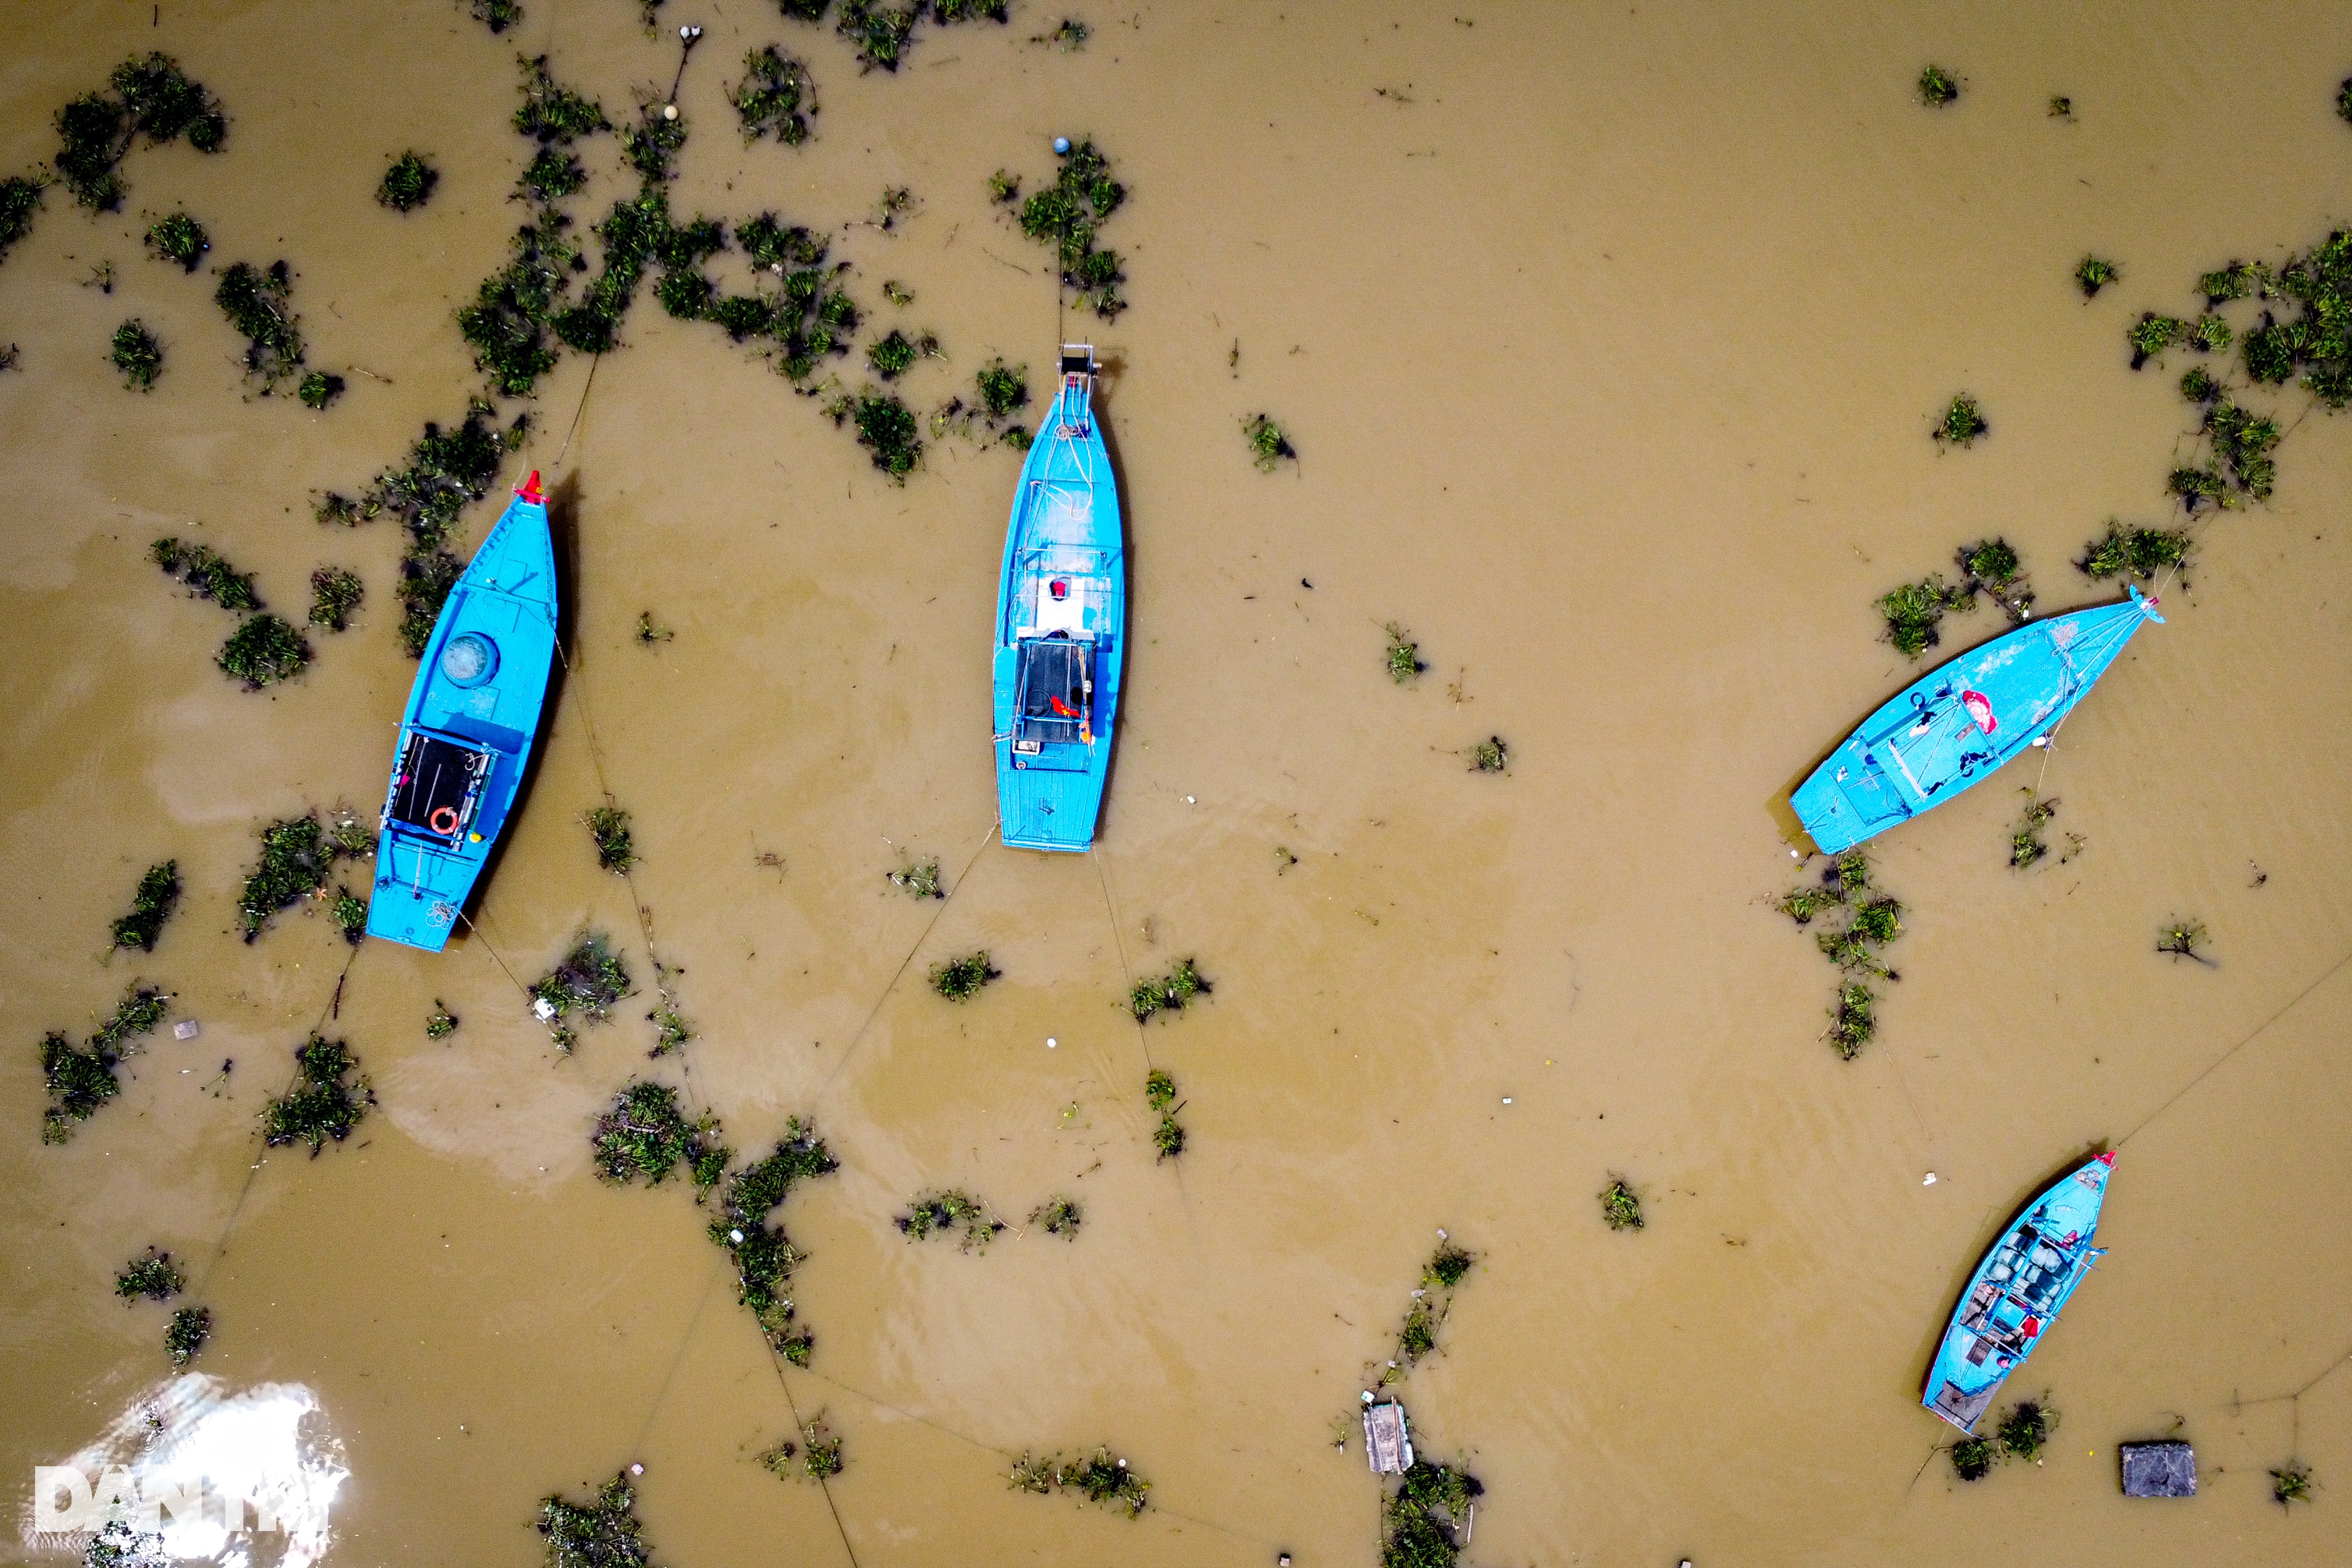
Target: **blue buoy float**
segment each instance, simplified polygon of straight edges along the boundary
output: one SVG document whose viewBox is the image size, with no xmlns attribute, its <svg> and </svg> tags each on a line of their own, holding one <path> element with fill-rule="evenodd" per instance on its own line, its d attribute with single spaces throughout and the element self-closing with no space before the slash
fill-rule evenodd
<svg viewBox="0 0 2352 1568">
<path fill-rule="evenodd" d="M 1054 151 L 1059 155 L 1067 155 L 1071 149 L 1072 143 L 1066 136 L 1056 136 L 1053 142 Z"/>
</svg>

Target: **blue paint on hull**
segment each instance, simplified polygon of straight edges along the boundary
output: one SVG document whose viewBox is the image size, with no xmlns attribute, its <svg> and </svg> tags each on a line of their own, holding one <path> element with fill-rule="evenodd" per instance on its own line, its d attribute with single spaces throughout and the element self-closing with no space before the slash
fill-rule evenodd
<svg viewBox="0 0 2352 1568">
<path fill-rule="evenodd" d="M 1967 1432 L 1990 1406 L 2003 1381 L 2024 1363 L 2103 1250 L 2091 1246 L 2116 1155 L 2110 1152 L 2094 1157 L 2042 1193 L 1994 1243 L 1964 1289 L 1924 1385 L 1924 1407 Z"/>
<path fill-rule="evenodd" d="M 1963 654 L 1920 679 L 1870 716 L 1792 795 L 1791 805 L 1822 852 L 1836 855 L 1956 796 L 2057 726 L 2146 621 L 2163 619 L 2135 585 L 2128 600 L 2033 622 Z"/>
<path fill-rule="evenodd" d="M 555 651 L 558 616 L 553 545 L 535 472 L 506 510 L 451 592 L 424 653 L 401 725 L 383 818 L 367 933 L 431 952 L 442 950 L 508 819 L 539 727 Z"/>
<path fill-rule="evenodd" d="M 1025 458 L 1010 520 L 994 625 L 992 668 L 993 731 L 1002 837 L 1007 846 L 1051 851 L 1084 852 L 1094 839 L 1110 761 L 1125 647 L 1126 576 L 1120 508 L 1106 447 L 1091 413 L 1092 353 L 1075 345 L 1065 349 L 1060 389 Z"/>
</svg>

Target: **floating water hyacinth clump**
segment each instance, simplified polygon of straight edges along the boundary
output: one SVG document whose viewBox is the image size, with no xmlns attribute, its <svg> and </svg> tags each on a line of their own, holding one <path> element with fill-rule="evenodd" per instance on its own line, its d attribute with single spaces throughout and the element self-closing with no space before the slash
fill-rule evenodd
<svg viewBox="0 0 2352 1568">
<path fill-rule="evenodd" d="M 2290 1462 L 2284 1466 L 2268 1472 L 2273 1485 L 2273 1499 L 2284 1508 L 2297 1501 L 2310 1502 L 2315 1482 L 2310 1467 L 2298 1462 Z M 2347 86 L 2347 96 L 2352 96 L 2352 86 Z"/>
<path fill-rule="evenodd" d="M 1001 975 L 1001 972 L 991 967 L 987 951 L 982 951 L 948 960 L 931 967 L 929 977 L 932 989 L 948 1000 L 958 1002 L 968 1001 L 975 997 L 985 984 Z"/>
<path fill-rule="evenodd" d="M 63 1032 L 50 1031 L 39 1045 L 38 1058 L 49 1102 L 43 1114 L 43 1142 L 53 1144 L 67 1141 L 78 1122 L 85 1121 L 121 1091 L 115 1069 L 124 1058 L 136 1053 L 140 1037 L 152 1032 L 168 1013 L 169 996 L 153 987 L 133 984 L 111 1015 L 92 1035 L 83 1047 L 76 1048 Z"/>
<path fill-rule="evenodd" d="M 261 849 L 257 864 L 246 879 L 237 907 L 247 942 L 254 941 L 277 912 L 323 889 L 338 859 L 354 853 L 327 835 L 314 811 L 299 817 L 277 820 L 260 830 Z"/>
<path fill-rule="evenodd" d="M 745 76 L 730 92 L 748 144 L 771 134 L 786 146 L 798 146 L 809 134 L 808 116 L 817 112 L 805 64 L 771 44 L 745 54 Z"/>
<path fill-rule="evenodd" d="M 4 260 L 9 249 L 30 231 L 34 218 L 41 209 L 45 185 L 42 180 L 22 176 L 0 177 L 0 260 Z"/>
<path fill-rule="evenodd" d="M 1955 396 L 1941 416 L 1933 434 L 1937 442 L 1964 447 L 1971 447 L 1976 440 L 1989 434 L 1990 426 L 1982 415 L 1976 399 L 1967 394 Z"/>
<path fill-rule="evenodd" d="M 1612 1231 L 1642 1230 L 1645 1225 L 1639 1194 L 1622 1176 L 1613 1176 L 1598 1195 L 1604 1221 Z"/>
<path fill-rule="evenodd" d="M 564 1020 L 576 1011 L 593 1022 L 609 1020 L 613 1005 L 630 990 L 631 981 L 625 965 L 603 932 L 584 930 L 559 964 L 529 987 L 535 1014 L 549 1026 L 559 1048 L 568 1051 L 575 1038 Z"/>
<path fill-rule="evenodd" d="M 984 1200 L 959 1188 L 925 1190 L 910 1198 L 906 1211 L 894 1217 L 894 1223 L 910 1243 L 936 1236 L 956 1239 L 959 1251 L 984 1251 L 994 1236 L 1006 1228 Z"/>
<path fill-rule="evenodd" d="M 375 197 L 380 204 L 394 211 L 405 214 L 424 205 L 430 198 L 440 175 L 414 150 L 404 152 L 390 164 L 378 187 Z"/>
<path fill-rule="evenodd" d="M 294 1053 L 297 1068 L 295 1083 L 287 1094 L 269 1102 L 261 1114 L 265 1142 L 273 1147 L 299 1142 L 308 1143 L 315 1159 L 327 1141 L 343 1142 L 356 1127 L 374 1100 L 365 1076 L 352 1077 L 358 1061 L 342 1040 L 329 1040 L 315 1032 Z"/>
<path fill-rule="evenodd" d="M 254 574 L 236 572 L 226 560 L 205 545 L 184 542 L 173 536 L 157 540 L 150 546 L 150 557 L 166 575 L 184 583 L 197 597 L 209 599 L 228 610 L 244 612 L 260 609 L 263 605 L 253 585 Z"/>
<path fill-rule="evenodd" d="M 1042 1228 L 1045 1234 L 1075 1241 L 1082 1222 L 1081 1211 L 1076 1201 L 1066 1196 L 1057 1194 L 1031 1211 L 1027 1224 Z"/>
<path fill-rule="evenodd" d="M 152 952 L 163 928 L 176 908 L 182 890 L 175 860 L 169 860 L 148 868 L 135 889 L 131 911 L 113 921 L 110 930 L 115 948 L 133 948 Z"/>
<path fill-rule="evenodd" d="M 594 806 L 584 813 L 581 821 L 590 833 L 596 850 L 600 868 L 625 876 L 633 868 L 638 858 L 635 849 L 629 812 L 610 803 Z"/>
<path fill-rule="evenodd" d="M 346 569 L 328 566 L 317 569 L 311 575 L 313 600 L 308 617 L 310 623 L 331 632 L 341 632 L 348 628 L 350 617 L 364 598 L 364 585 L 357 574 Z"/>
<path fill-rule="evenodd" d="M 2121 279 L 2122 274 L 2115 263 L 2086 253 L 2073 275 L 2086 299 L 2095 298 L 2103 287 Z"/>
<path fill-rule="evenodd" d="M 115 1283 L 115 1294 L 129 1302 L 142 1298 L 161 1303 L 180 1293 L 186 1285 L 184 1271 L 173 1263 L 169 1251 L 161 1251 L 151 1246 L 142 1257 L 130 1261 L 118 1273 Z"/>
<path fill-rule="evenodd" d="M 78 204 L 101 213 L 118 209 L 127 188 L 115 170 L 137 135 L 145 134 L 149 147 L 160 147 L 184 137 L 199 153 L 217 153 L 225 144 L 227 120 L 219 100 L 184 73 L 171 57 L 152 52 L 144 60 L 130 58 L 111 74 L 109 84 L 114 96 L 93 92 L 81 95 L 60 110 L 55 121 L 61 144 L 52 162 L 58 175 L 74 194 Z"/>
<path fill-rule="evenodd" d="M 1115 319 L 1128 305 L 1117 288 L 1125 279 L 1118 253 L 1096 246 L 1099 227 L 1125 203 L 1127 189 L 1111 176 L 1109 159 L 1087 137 L 1062 153 L 1063 163 L 1054 184 L 1032 195 L 1018 207 L 1018 224 L 1027 237 L 1056 247 L 1063 285 L 1076 291 L 1079 302 L 1105 320 Z"/>
<path fill-rule="evenodd" d="M 330 373 L 314 371 L 305 374 L 298 384 L 296 395 L 299 401 L 314 411 L 322 411 L 344 392 L 347 384 L 342 376 Z"/>
<path fill-rule="evenodd" d="M 771 1347 L 786 1361 L 805 1368 L 812 1359 L 814 1336 L 795 1324 L 795 1305 L 783 1290 L 804 1255 L 790 1243 L 781 1226 L 769 1226 L 766 1217 L 783 1203 L 793 1184 L 834 1173 L 839 1166 L 812 1126 L 794 1116 L 772 1153 L 730 1176 L 718 1215 L 707 1228 L 710 1239 L 730 1250 L 739 1274 L 739 1301 L 752 1312 Z"/>
<path fill-rule="evenodd" d="M 2086 544 L 2084 556 L 2076 563 L 2079 569 L 2096 581 L 2122 575 L 2152 581 L 2162 572 L 2185 565 L 2190 556 L 2193 542 L 2186 531 L 2125 526 L 2111 518 L 2105 535 Z"/>
<path fill-rule="evenodd" d="M 185 273 L 194 273 L 211 247 L 207 232 L 201 225 L 183 208 L 157 220 L 146 230 L 143 244 L 159 259 L 179 265 Z"/>
<path fill-rule="evenodd" d="M 137 317 L 122 321 L 111 337 L 110 361 L 123 376 L 126 389 L 145 392 L 151 390 L 161 371 L 164 358 L 160 342 Z"/>
<path fill-rule="evenodd" d="M 1044 1496 L 1060 1489 L 1074 1492 L 1088 1503 L 1124 1510 L 1130 1518 L 1139 1516 L 1147 1506 L 1151 1485 L 1123 1458 L 1103 1446 L 1089 1455 L 1073 1458 L 1052 1453 L 1034 1457 L 1025 1451 L 1012 1466 L 1008 1482 L 1013 1489 Z"/>
<path fill-rule="evenodd" d="M 1385 1500 L 1382 1512 L 1381 1561 L 1383 1568 L 1454 1568 L 1467 1535 L 1473 1500 L 1484 1494 L 1484 1485 L 1465 1470 L 1417 1458 L 1399 1479 L 1397 1489 Z"/>
<path fill-rule="evenodd" d="M 1383 628 L 1387 642 L 1385 653 L 1386 667 L 1391 679 L 1399 686 L 1409 685 L 1428 667 L 1419 658 L 1417 643 L 1401 624 L 1391 620 Z"/>
<path fill-rule="evenodd" d="M 243 360 L 247 373 L 266 396 L 281 381 L 298 373 L 305 356 L 298 316 L 290 307 L 291 269 L 282 258 L 264 269 L 241 261 L 222 271 L 215 300 L 234 329 L 248 341 Z"/>
<path fill-rule="evenodd" d="M 209 1338 L 212 1331 L 212 1317 L 208 1308 L 191 1306 L 177 1310 L 165 1329 L 164 1347 L 174 1369 L 184 1369 L 194 1359 Z"/>
<path fill-rule="evenodd" d="M 617 1474 L 584 1503 L 574 1502 L 557 1493 L 542 1499 L 536 1528 L 544 1540 L 548 1568 L 651 1568 L 652 1550 L 634 1512 L 635 1498 L 625 1471 Z"/>
<path fill-rule="evenodd" d="M 428 1016 L 425 1027 L 425 1037 L 430 1040 L 438 1041 L 446 1038 L 456 1031 L 460 1022 L 459 1018 L 446 1008 L 440 999 L 436 998 L 434 1012 Z"/>
<path fill-rule="evenodd" d="M 1956 101 L 1960 92 L 1959 85 L 1951 74 L 1931 62 L 1923 68 L 1917 82 L 1917 88 L 1922 102 L 1930 108 L 1939 108 Z"/>
<path fill-rule="evenodd" d="M 1179 1100 L 1176 1083 L 1171 1075 L 1156 1068 L 1148 1071 L 1145 1086 L 1147 1106 L 1160 1115 L 1151 1137 L 1156 1162 L 1181 1156 L 1186 1145 L 1186 1132 L 1175 1117 L 1184 1105 Z"/>
<path fill-rule="evenodd" d="M 1267 414 L 1261 412 L 1242 419 L 1242 432 L 1252 455 L 1253 464 L 1263 473 L 1273 473 L 1284 459 L 1296 461 L 1297 455 L 1285 430 Z"/>
<path fill-rule="evenodd" d="M 719 1123 L 708 1113 L 690 1120 L 679 1107 L 676 1089 L 666 1084 L 634 1080 L 619 1091 L 593 1125 L 590 1141 L 598 1178 L 618 1185 L 658 1185 L 683 1163 L 695 1173 L 698 1195 L 709 1192 L 730 1154 L 719 1142 Z M 715 1169 L 709 1157 L 716 1153 Z M 701 1179 L 707 1169 L 711 1179 Z"/>
<path fill-rule="evenodd" d="M 1939 624 L 1947 612 L 1972 610 L 1975 595 L 1969 587 L 1949 585 L 1936 573 L 1919 581 L 1900 585 L 1881 596 L 1874 605 L 1885 623 L 1887 638 L 1904 657 L 1916 659 L 1940 642 Z"/>
<path fill-rule="evenodd" d="M 1212 994 L 1213 987 L 1199 974 L 1195 960 L 1189 957 L 1177 961 L 1167 976 L 1138 982 L 1130 990 L 1128 1004 L 1139 1023 L 1160 1012 L 1178 1012 L 1197 997 Z"/>
<path fill-rule="evenodd" d="M 2033 865 L 2048 854 L 2048 845 L 2041 835 L 2056 814 L 2059 803 L 2054 799 L 2043 800 L 2030 788 L 2025 791 L 2027 803 L 2011 838 L 2011 866 L 2021 869 Z"/>
</svg>

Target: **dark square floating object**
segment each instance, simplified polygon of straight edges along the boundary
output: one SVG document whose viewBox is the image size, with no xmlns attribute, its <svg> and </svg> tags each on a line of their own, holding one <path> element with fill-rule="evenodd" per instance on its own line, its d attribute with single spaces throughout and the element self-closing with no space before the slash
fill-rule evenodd
<svg viewBox="0 0 2352 1568">
<path fill-rule="evenodd" d="M 2196 1464 L 2191 1445 L 2179 1441 L 2149 1441 L 2120 1445 L 2122 1485 L 2126 1496 L 2142 1498 L 2194 1497 L 2197 1489 Z"/>
</svg>

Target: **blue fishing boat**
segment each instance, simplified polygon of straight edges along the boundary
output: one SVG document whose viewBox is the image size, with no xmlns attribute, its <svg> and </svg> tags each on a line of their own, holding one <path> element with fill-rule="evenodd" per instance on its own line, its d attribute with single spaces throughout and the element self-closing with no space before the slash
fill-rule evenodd
<svg viewBox="0 0 2352 1568">
<path fill-rule="evenodd" d="M 556 644 L 558 612 L 553 547 L 539 473 L 531 472 L 453 588 L 424 652 L 401 726 L 382 824 L 367 933 L 430 951 L 440 951 L 506 825 L 541 721 Z"/>
<path fill-rule="evenodd" d="M 2002 1383 L 2030 1354 L 2103 1250 L 2091 1246 L 2115 1158 L 2113 1152 L 2097 1154 L 2040 1194 L 2005 1230 L 1979 1266 L 1961 1296 L 1924 1384 L 1923 1405 L 1964 1432 L 1971 1430 L 1994 1398 Z"/>
<path fill-rule="evenodd" d="M 1093 842 L 1108 769 L 1124 652 L 1126 580 L 1120 508 L 1107 449 L 1090 407 L 1097 366 L 1090 344 L 1062 345 L 1059 389 L 1024 461 L 1009 525 L 996 613 L 992 668 L 993 720 L 1002 838 L 1008 847 L 1082 852 Z"/>
<path fill-rule="evenodd" d="M 1972 649 L 1921 678 L 1870 716 L 1794 791 L 1790 804 L 1821 852 L 1835 855 L 1952 798 L 2031 745 L 2040 744 L 2074 706 L 2146 621 L 2164 619 L 2136 585 L 2126 600 L 2030 623 Z"/>
</svg>

